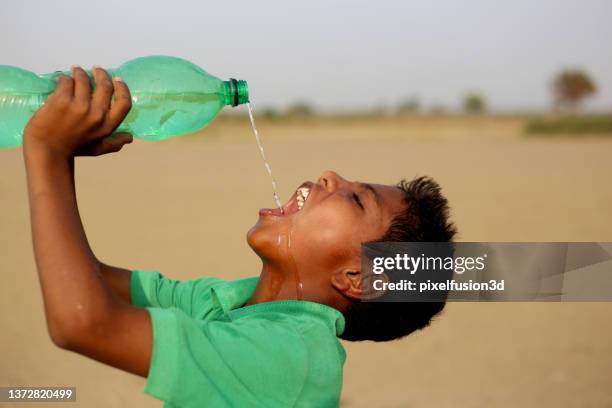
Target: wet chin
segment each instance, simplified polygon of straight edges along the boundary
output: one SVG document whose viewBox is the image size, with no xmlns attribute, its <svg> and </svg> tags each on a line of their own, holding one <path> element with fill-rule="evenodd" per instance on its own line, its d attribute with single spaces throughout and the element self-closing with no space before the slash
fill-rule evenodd
<svg viewBox="0 0 612 408">
<path fill-rule="evenodd" d="M 278 249 L 276 243 L 279 235 L 269 226 L 263 225 L 259 222 L 251 228 L 247 234 L 247 242 L 248 244 L 256 254 L 262 258 L 272 258 L 277 255 Z"/>
</svg>

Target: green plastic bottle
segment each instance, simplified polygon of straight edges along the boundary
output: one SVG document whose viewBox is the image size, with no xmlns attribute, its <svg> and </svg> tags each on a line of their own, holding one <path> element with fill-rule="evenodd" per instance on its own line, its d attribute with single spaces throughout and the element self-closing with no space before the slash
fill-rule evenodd
<svg viewBox="0 0 612 408">
<path fill-rule="evenodd" d="M 233 79 L 226 81 L 216 78 L 190 62 L 179 58 L 164 56 L 150 56 L 130 60 L 118 68 L 107 70 L 111 76 L 121 76 L 131 91 L 133 105 L 131 111 L 117 130 L 128 132 L 141 139 L 156 141 L 193 132 L 206 126 L 227 105 L 235 106 L 249 102 L 247 82 Z M 40 75 L 16 67 L 0 65 L 0 148 L 8 148 L 21 145 L 24 127 L 32 115 L 56 87 L 56 79 L 62 72 Z"/>
</svg>

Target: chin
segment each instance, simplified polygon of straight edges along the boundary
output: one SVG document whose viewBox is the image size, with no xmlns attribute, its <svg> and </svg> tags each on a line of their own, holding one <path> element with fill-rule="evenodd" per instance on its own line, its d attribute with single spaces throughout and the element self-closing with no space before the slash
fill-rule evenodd
<svg viewBox="0 0 612 408">
<path fill-rule="evenodd" d="M 247 243 L 251 248 L 260 258 L 269 260 L 278 256 L 278 247 L 277 242 L 278 238 L 278 234 L 274 232 L 271 225 L 264 225 L 259 220 L 247 233 Z"/>
</svg>

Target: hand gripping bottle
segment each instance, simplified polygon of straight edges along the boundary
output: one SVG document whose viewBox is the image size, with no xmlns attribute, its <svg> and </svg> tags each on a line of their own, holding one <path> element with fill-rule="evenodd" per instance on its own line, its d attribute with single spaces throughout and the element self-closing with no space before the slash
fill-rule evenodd
<svg viewBox="0 0 612 408">
<path fill-rule="evenodd" d="M 157 141 L 184 134 L 191 133 L 208 125 L 225 105 L 235 106 L 249 102 L 247 82 L 233 79 L 223 81 L 209 74 L 197 66 L 183 59 L 165 56 L 150 56 L 130 60 L 118 68 L 106 70 L 110 76 L 121 76 L 130 89 L 132 97 L 132 109 L 117 131 L 128 132 L 141 139 Z M 56 79 L 62 72 L 40 75 L 16 67 L 0 65 L 0 148 L 5 148 L 19 146 L 22 142 L 23 129 L 32 115 L 43 103 L 56 87 Z"/>
</svg>

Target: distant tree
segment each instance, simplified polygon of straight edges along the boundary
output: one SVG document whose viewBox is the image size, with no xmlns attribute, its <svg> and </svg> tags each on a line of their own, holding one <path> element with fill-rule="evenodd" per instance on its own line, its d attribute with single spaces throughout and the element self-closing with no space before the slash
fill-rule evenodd
<svg viewBox="0 0 612 408">
<path fill-rule="evenodd" d="M 465 96 L 463 100 L 463 108 L 464 112 L 469 113 L 483 113 L 486 109 L 486 103 L 484 99 L 481 95 L 474 93 L 470 93 Z"/>
<path fill-rule="evenodd" d="M 401 102 L 398 107 L 398 113 L 402 114 L 406 114 L 417 113 L 420 109 L 420 103 L 418 98 L 416 97 L 411 97 Z"/>
<path fill-rule="evenodd" d="M 276 109 L 272 107 L 267 107 L 262 110 L 262 111 L 260 115 L 262 118 L 269 119 L 277 119 L 281 117 L 281 116 L 280 112 Z"/>
<path fill-rule="evenodd" d="M 299 102 L 289 107 L 287 111 L 287 115 L 292 116 L 310 116 L 314 115 L 315 111 L 313 107 L 309 104 L 305 102 Z"/>
<path fill-rule="evenodd" d="M 593 94 L 597 91 L 596 85 L 587 73 L 581 70 L 575 69 L 566 69 L 558 73 L 553 82 L 553 90 L 557 106 L 562 107 L 566 107 L 572 110 L 577 110 L 582 101 Z"/>
</svg>

